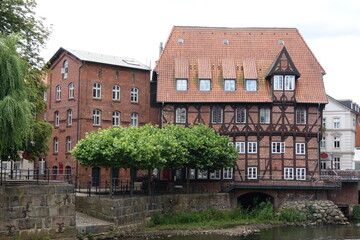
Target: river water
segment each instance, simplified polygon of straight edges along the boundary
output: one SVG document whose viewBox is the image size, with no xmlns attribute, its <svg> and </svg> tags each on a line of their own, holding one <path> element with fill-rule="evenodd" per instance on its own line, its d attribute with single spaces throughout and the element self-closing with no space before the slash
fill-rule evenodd
<svg viewBox="0 0 360 240">
<path fill-rule="evenodd" d="M 360 240 L 360 223 L 351 223 L 353 224 L 342 226 L 341 225 L 302 227 L 277 227 L 260 231 L 260 233 L 255 234 L 245 237 L 234 237 L 218 235 L 203 235 L 181 236 L 159 236 L 152 239 L 165 240 L 351 240 Z M 151 239 L 153 238 L 126 238 L 126 240 L 140 240 Z"/>
</svg>

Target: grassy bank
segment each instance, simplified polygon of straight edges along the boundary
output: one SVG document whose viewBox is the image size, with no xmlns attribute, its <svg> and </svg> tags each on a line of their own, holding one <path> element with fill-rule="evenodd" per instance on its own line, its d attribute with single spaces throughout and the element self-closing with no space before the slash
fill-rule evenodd
<svg viewBox="0 0 360 240">
<path fill-rule="evenodd" d="M 154 213 L 149 224 L 149 228 L 164 229 L 215 229 L 230 228 L 239 225 L 250 224 L 271 223 L 294 222 L 306 221 L 307 217 L 299 212 L 293 211 L 286 211 L 276 214 L 272 204 L 268 202 L 263 202 L 253 209 L 249 210 L 239 207 L 235 209 L 222 211 L 221 210 L 211 209 L 201 212 L 185 213 L 179 212 L 181 213 L 162 214 L 159 212 Z"/>
</svg>

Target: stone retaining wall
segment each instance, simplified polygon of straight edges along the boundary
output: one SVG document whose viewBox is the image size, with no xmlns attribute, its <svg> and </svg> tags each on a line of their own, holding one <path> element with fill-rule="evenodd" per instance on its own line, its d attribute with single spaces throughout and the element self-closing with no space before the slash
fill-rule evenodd
<svg viewBox="0 0 360 240">
<path fill-rule="evenodd" d="M 0 240 L 14 239 L 17 235 L 21 239 L 43 239 L 47 237 L 51 239 L 65 239 L 74 237 L 76 234 L 75 199 L 73 192 L 73 185 L 61 183 L 39 183 L 9 182 L 0 187 Z"/>
<path fill-rule="evenodd" d="M 160 211 L 164 213 L 183 212 L 191 212 L 205 210 L 210 208 L 223 209 L 230 209 L 230 202 L 228 194 L 187 194 L 169 195 L 127 198 L 117 199 L 113 199 L 105 197 L 100 198 L 94 197 L 76 196 L 76 210 L 82 212 L 91 216 L 113 222 L 119 228 L 136 227 L 149 221 L 151 214 L 155 211 Z"/>
</svg>

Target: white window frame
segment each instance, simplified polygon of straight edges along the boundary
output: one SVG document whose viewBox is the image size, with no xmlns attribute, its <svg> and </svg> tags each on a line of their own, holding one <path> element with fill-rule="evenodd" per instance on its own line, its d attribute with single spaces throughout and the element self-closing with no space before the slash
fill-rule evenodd
<svg viewBox="0 0 360 240">
<path fill-rule="evenodd" d="M 302 124 L 300 125 L 306 124 L 306 120 L 307 112 L 306 108 L 301 107 L 296 109 L 296 117 L 295 115 L 296 120 L 296 124 Z"/>
<path fill-rule="evenodd" d="M 240 154 L 244 154 L 246 151 L 245 142 L 235 142 L 235 146 L 237 150 Z"/>
<path fill-rule="evenodd" d="M 48 100 L 48 94 L 46 90 L 43 94 L 43 98 L 45 102 Z"/>
<path fill-rule="evenodd" d="M 261 107 L 263 108 L 260 108 L 259 113 L 259 120 L 260 124 L 269 124 L 270 122 L 271 116 L 270 118 L 271 112 L 270 108 L 265 107 Z"/>
<path fill-rule="evenodd" d="M 97 109 L 93 110 L 93 125 L 96 126 L 100 126 L 101 124 L 101 110 Z"/>
<path fill-rule="evenodd" d="M 224 79 L 224 91 L 233 92 L 236 90 L 236 84 L 235 79 Z"/>
<path fill-rule="evenodd" d="M 97 82 L 93 84 L 93 98 L 96 99 L 101 99 L 101 83 Z"/>
<path fill-rule="evenodd" d="M 223 179 L 228 180 L 234 179 L 233 178 L 233 168 L 231 167 L 227 167 L 229 168 L 223 168 Z"/>
<path fill-rule="evenodd" d="M 72 150 L 72 139 L 69 135 L 67 138 L 66 136 L 66 145 L 67 143 L 66 147 L 66 151 L 69 152 Z"/>
<path fill-rule="evenodd" d="M 73 116 L 72 113 L 72 109 L 68 109 L 67 112 L 67 125 L 70 126 L 72 125 Z"/>
<path fill-rule="evenodd" d="M 196 170 L 192 168 L 190 169 L 189 170 L 189 179 L 195 179 L 196 175 Z"/>
<path fill-rule="evenodd" d="M 55 120 L 54 118 L 54 123 L 55 127 L 59 127 L 60 123 L 60 115 L 59 111 L 55 111 L 54 116 Z"/>
<path fill-rule="evenodd" d="M 340 118 L 334 118 L 333 123 L 333 128 L 336 129 L 340 129 Z"/>
<path fill-rule="evenodd" d="M 282 90 L 284 89 L 283 84 L 284 86 L 283 81 L 283 76 L 281 75 L 275 75 L 274 78 L 273 86 L 274 90 Z"/>
<path fill-rule="evenodd" d="M 112 100 L 119 101 L 120 99 L 120 86 L 118 85 L 114 85 L 112 88 Z"/>
<path fill-rule="evenodd" d="M 198 169 L 197 172 L 197 179 L 207 179 L 208 177 L 208 172 L 209 171 L 205 170 Z"/>
<path fill-rule="evenodd" d="M 138 124 L 138 117 L 139 117 L 138 113 L 131 113 L 131 118 L 130 125 L 133 126 L 138 126 L 139 122 Z"/>
<path fill-rule="evenodd" d="M 53 142 L 54 152 L 54 153 L 58 153 L 59 151 L 59 140 L 56 136 L 53 140 L 54 144 Z"/>
<path fill-rule="evenodd" d="M 285 167 L 284 170 L 284 179 L 287 180 L 294 180 L 294 168 L 290 167 Z"/>
<path fill-rule="evenodd" d="M 281 154 L 285 152 L 285 146 L 284 142 L 272 142 L 272 153 L 275 154 Z"/>
<path fill-rule="evenodd" d="M 200 79 L 199 82 L 199 91 L 211 91 L 211 80 L 209 79 Z"/>
<path fill-rule="evenodd" d="M 211 120 L 212 124 L 222 124 L 223 122 L 223 108 L 219 106 L 215 106 L 212 108 L 211 115 Z M 217 115 L 220 113 L 220 116 Z"/>
<path fill-rule="evenodd" d="M 340 136 L 334 136 L 333 139 L 333 148 L 340 148 L 341 144 L 340 143 L 341 139 Z"/>
<path fill-rule="evenodd" d="M 257 179 L 257 167 L 248 167 L 247 170 L 247 179 Z"/>
<path fill-rule="evenodd" d="M 338 170 L 340 170 L 340 157 L 334 157 L 333 162 L 333 169 Z"/>
<path fill-rule="evenodd" d="M 294 91 L 295 89 L 295 76 L 293 75 L 286 75 L 285 77 L 284 86 L 286 91 Z"/>
<path fill-rule="evenodd" d="M 120 126 L 121 113 L 118 111 L 114 111 L 112 115 L 112 126 L 116 127 Z"/>
<path fill-rule="evenodd" d="M 257 90 L 257 80 L 255 79 L 247 79 L 245 80 L 246 90 L 248 92 L 256 92 Z"/>
<path fill-rule="evenodd" d="M 296 168 L 296 180 L 300 180 L 302 181 L 306 180 L 306 168 Z"/>
<path fill-rule="evenodd" d="M 134 87 L 132 88 L 131 89 L 131 102 L 137 103 L 139 99 L 139 89 Z"/>
<path fill-rule="evenodd" d="M 213 170 L 215 171 L 211 171 L 210 174 L 210 179 L 221 179 L 221 170 Z"/>
<path fill-rule="evenodd" d="M 62 86 L 58 85 L 56 87 L 56 101 L 61 101 L 61 87 Z"/>
<path fill-rule="evenodd" d="M 74 88 L 74 83 L 70 83 L 68 86 L 68 98 L 70 99 L 74 99 L 74 90 L 75 86 Z"/>
<path fill-rule="evenodd" d="M 68 77 L 68 62 L 66 59 L 63 63 L 63 68 L 61 70 L 63 75 L 63 79 L 67 79 Z"/>
<path fill-rule="evenodd" d="M 256 154 L 257 152 L 257 142 L 248 142 L 248 148 L 247 152 L 250 154 Z"/>
<path fill-rule="evenodd" d="M 321 170 L 326 170 L 327 169 L 327 165 L 326 161 L 322 161 L 321 160 L 320 165 Z"/>
<path fill-rule="evenodd" d="M 326 137 L 322 137 L 321 141 L 320 142 L 320 148 L 325 148 L 326 146 Z"/>
<path fill-rule="evenodd" d="M 304 155 L 306 151 L 305 146 L 306 148 L 305 143 L 296 143 L 295 145 L 296 151 L 296 155 Z"/>
<path fill-rule="evenodd" d="M 322 127 L 325 128 L 326 128 L 326 118 L 323 118 L 322 121 Z"/>
<path fill-rule="evenodd" d="M 235 114 L 236 123 L 246 123 L 246 108 L 244 107 L 237 107 L 235 112 L 236 116 Z"/>
<path fill-rule="evenodd" d="M 45 173 L 45 169 L 46 163 L 44 158 L 40 158 L 42 159 L 39 159 L 39 174 L 44 174 Z"/>
<path fill-rule="evenodd" d="M 186 108 L 182 107 L 178 107 L 177 109 L 176 107 L 175 116 L 175 123 L 186 123 L 186 117 L 187 113 Z"/>
<path fill-rule="evenodd" d="M 176 90 L 179 91 L 187 91 L 188 89 L 188 80 L 186 79 L 176 79 Z"/>
</svg>

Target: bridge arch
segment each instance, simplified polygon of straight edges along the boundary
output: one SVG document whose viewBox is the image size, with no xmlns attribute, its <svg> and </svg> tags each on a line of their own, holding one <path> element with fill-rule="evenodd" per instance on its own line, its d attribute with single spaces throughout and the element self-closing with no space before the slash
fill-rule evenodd
<svg viewBox="0 0 360 240">
<path fill-rule="evenodd" d="M 243 194 L 237 197 L 237 205 L 240 206 L 241 206 L 246 209 L 251 209 L 263 202 L 267 202 L 268 201 L 272 203 L 274 206 L 274 197 L 271 196 L 271 195 L 261 192 L 248 192 L 250 193 Z"/>
</svg>

